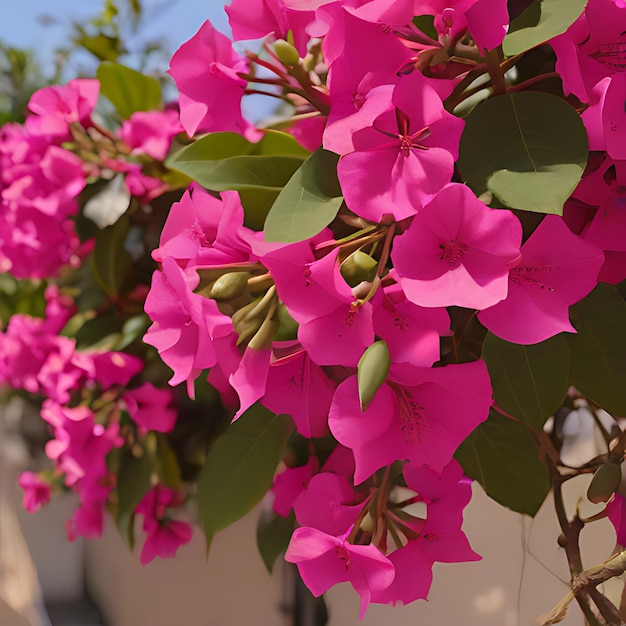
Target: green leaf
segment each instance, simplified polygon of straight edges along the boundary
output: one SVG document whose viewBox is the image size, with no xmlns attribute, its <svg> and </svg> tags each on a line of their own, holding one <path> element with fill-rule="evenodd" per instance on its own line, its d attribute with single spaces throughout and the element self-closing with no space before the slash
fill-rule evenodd
<svg viewBox="0 0 626 626">
<path fill-rule="evenodd" d="M 109 36 L 102 33 L 95 35 L 88 35 L 84 30 L 78 36 L 74 38 L 74 43 L 92 54 L 100 61 L 115 62 L 123 51 L 123 47 L 118 36 Z"/>
<path fill-rule="evenodd" d="M 482 356 L 486 363 L 491 378 L 495 400 L 501 409 L 538 429 L 542 428 L 546 420 L 550 416 L 560 407 L 569 387 L 570 356 L 566 341 L 560 334 L 540 343 L 532 345 L 521 345 L 509 343 L 488 332 L 483 345 Z"/>
<path fill-rule="evenodd" d="M 615 417 L 626 417 L 626 303 L 615 287 L 600 282 L 593 291 L 583 300 L 570 308 L 570 318 L 578 333 L 566 336 L 572 358 L 571 382 L 577 389 L 590 398 Z"/>
<path fill-rule="evenodd" d="M 379 340 L 370 345 L 365 351 L 358 362 L 357 374 L 358 388 L 361 410 L 365 411 L 368 407 L 371 401 L 380 387 L 386 380 L 390 365 L 390 356 L 387 344 L 383 340 Z"/>
<path fill-rule="evenodd" d="M 228 132 L 212 133 L 187 146 L 166 161 L 167 167 L 185 174 L 208 189 L 217 191 L 232 190 L 238 191 L 245 210 L 246 226 L 255 229 L 261 229 L 268 213 L 282 189 L 302 164 L 308 153 L 293 137 L 284 132 L 267 130 L 259 143 L 251 143 L 239 134 Z"/>
<path fill-rule="evenodd" d="M 157 447 L 157 471 L 159 478 L 159 483 L 164 485 L 172 489 L 177 490 L 182 488 L 182 483 L 180 467 L 175 453 L 164 434 L 160 433 L 156 433 Z"/>
<path fill-rule="evenodd" d="M 547 166 L 540 172 L 513 172 L 506 169 L 495 172 L 487 181 L 488 190 L 506 206 L 531 211 L 536 210 L 532 207 L 541 207 L 541 213 L 561 215 L 563 207 L 563 198 L 568 198 L 572 191 L 572 181 L 580 178 L 579 166 L 572 164 L 560 164 L 562 165 Z M 522 197 L 525 206 L 518 206 Z"/>
<path fill-rule="evenodd" d="M 145 75 L 121 64 L 105 61 L 98 68 L 96 75 L 101 85 L 101 92 L 115 107 L 121 116 L 127 120 L 134 112 L 156 110 L 160 109 L 162 105 L 162 96 L 160 84 L 156 79 Z"/>
<path fill-rule="evenodd" d="M 514 511 L 532 516 L 536 514 L 549 491 L 550 485 L 548 470 L 539 457 L 538 448 L 533 438 L 524 425 L 491 411 L 488 420 L 477 427 L 460 446 L 455 455 L 467 475 L 480 483 L 489 497 Z"/>
<path fill-rule="evenodd" d="M 495 202 L 502 206 L 540 213 L 562 214 L 563 204 L 579 182 L 587 162 L 588 153 L 587 134 L 578 113 L 563 100 L 550 94 L 535 92 L 518 92 L 491 98 L 477 105 L 467 117 L 460 145 L 459 168 L 463 178 L 478 196 L 489 190 L 495 197 Z"/>
<path fill-rule="evenodd" d="M 121 457 L 119 469 L 117 475 L 117 489 L 118 500 L 117 523 L 121 533 L 132 549 L 134 542 L 133 526 L 132 522 L 135 509 L 146 493 L 150 490 L 151 484 L 152 462 L 150 457 L 146 452 L 140 457 L 136 457 L 126 450 Z"/>
<path fill-rule="evenodd" d="M 129 220 L 127 216 L 123 216 L 115 224 L 100 231 L 96 237 L 95 249 L 92 257 L 93 269 L 96 278 L 104 291 L 111 296 L 119 295 L 121 287 L 132 262 L 131 254 L 124 248 L 129 226 Z"/>
<path fill-rule="evenodd" d="M 220 436 L 210 450 L 205 463 L 198 476 L 198 508 L 200 521 L 209 547 L 215 533 L 238 520 L 251 511 L 272 485 L 275 470 L 282 456 L 288 435 L 290 419 L 283 415 L 275 416 L 259 405 L 254 405 Z"/>
<path fill-rule="evenodd" d="M 317 234 L 334 219 L 343 201 L 343 197 L 337 177 L 337 168 L 338 156 L 320 148 L 309 157 L 293 175 L 276 199 L 266 218 L 264 230 L 266 241 L 295 242 L 307 239 Z"/>
<path fill-rule="evenodd" d="M 584 10 L 588 0 L 534 0 L 530 6 L 517 18 L 511 22 L 508 32 L 502 44 L 505 55 L 512 56 L 533 48 L 566 31 L 569 26 L 575 22 Z"/>
<path fill-rule="evenodd" d="M 276 559 L 286 550 L 295 527 L 295 518 L 293 511 L 285 518 L 274 513 L 268 515 L 262 515 L 259 519 L 257 527 L 257 544 L 260 554 L 267 569 L 271 575 Z"/>
</svg>

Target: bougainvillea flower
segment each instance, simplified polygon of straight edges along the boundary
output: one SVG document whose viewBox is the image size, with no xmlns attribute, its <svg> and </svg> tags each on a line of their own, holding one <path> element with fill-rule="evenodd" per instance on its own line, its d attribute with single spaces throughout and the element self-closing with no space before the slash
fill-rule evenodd
<svg viewBox="0 0 626 626">
<path fill-rule="evenodd" d="M 86 483 L 80 482 L 74 490 L 79 492 L 80 504 L 66 524 L 66 536 L 71 543 L 80 537 L 95 539 L 102 536 L 107 499 L 112 487 L 104 478 L 100 481 L 90 481 Z"/>
<path fill-rule="evenodd" d="M 358 130 L 353 136 L 355 151 L 342 157 L 338 164 L 338 175 L 346 202 L 351 210 L 362 217 L 378 223 L 385 214 L 392 214 L 397 221 L 413 215 L 441 189 L 452 177 L 454 161 L 458 158 L 458 147 L 464 124 L 463 120 L 446 112 L 440 98 L 420 72 L 413 72 L 400 78 L 393 91 L 391 107 L 375 119 L 372 126 Z"/>
<path fill-rule="evenodd" d="M 615 493 L 612 499 L 606 506 L 607 517 L 615 529 L 617 543 L 622 546 L 626 545 L 626 501 L 622 495 Z"/>
<path fill-rule="evenodd" d="M 382 385 L 365 411 L 361 410 L 356 376 L 350 377 L 338 386 L 329 414 L 329 427 L 336 439 L 354 452 L 356 467 L 354 479 L 356 485 L 371 476 L 376 470 L 397 460 L 408 460 L 414 465 L 428 464 L 437 471 L 446 466 L 458 446 L 476 426 L 487 418 L 492 399 L 490 379 L 484 361 L 435 368 L 418 368 L 407 365 L 392 365 L 387 382 Z"/>
<path fill-rule="evenodd" d="M 361 303 L 342 277 L 337 259 L 339 249 L 335 249 L 320 259 L 315 261 L 310 242 L 300 242 L 277 250 L 263 257 L 262 261 L 270 271 L 275 281 L 279 297 L 283 301 L 293 318 L 299 323 L 298 338 L 314 362 L 320 365 L 335 365 L 356 366 L 362 353 L 374 340 L 372 321 L 372 306 L 370 302 Z"/>
<path fill-rule="evenodd" d="M 477 198 L 466 185 L 451 183 L 446 186 L 416 215 L 407 231 L 395 240 L 391 255 L 404 292 L 409 300 L 421 306 L 433 307 L 457 305 L 469 308 L 484 309 L 505 298 L 508 290 L 508 271 L 519 262 L 522 231 L 520 222 L 509 210 L 489 208 Z"/>
<path fill-rule="evenodd" d="M 407 300 L 400 285 L 396 284 L 380 289 L 375 296 L 373 321 L 375 334 L 387 344 L 392 362 L 399 363 L 405 362 L 428 368 L 440 358 L 440 337 L 449 334 L 450 318 L 445 308 L 422 308 Z"/>
<path fill-rule="evenodd" d="M 261 401 L 264 406 L 277 414 L 290 414 L 299 433 L 306 437 L 322 437 L 328 435 L 327 415 L 336 385 L 331 381 L 320 366 L 314 363 L 306 352 L 302 350 L 297 355 L 284 361 L 272 362 L 270 364 L 265 393 Z"/>
<path fill-rule="evenodd" d="M 332 27 L 323 41 L 324 58 L 329 67 L 327 83 L 331 99 L 331 107 L 323 142 L 326 149 L 343 155 L 354 150 L 352 135 L 359 129 L 371 125 L 376 117 L 390 105 L 391 91 L 398 78 L 396 73 L 411 60 L 412 52 L 389 30 L 381 29 L 379 25 L 359 19 L 338 3 L 324 6 L 324 12 L 332 22 Z M 383 108 L 376 106 L 364 107 L 373 88 L 381 85 L 390 85 L 389 91 L 385 92 Z M 363 110 L 359 116 L 354 115 Z"/>
<path fill-rule="evenodd" d="M 479 321 L 496 335 L 512 343 L 533 344 L 544 340 L 560 332 L 576 332 L 569 319 L 569 306 L 584 298 L 596 285 L 599 270 L 605 260 L 601 250 L 572 233 L 560 217 L 548 214 L 522 247 L 522 258 L 518 265 L 509 272 L 509 291 L 506 299 L 478 314 Z"/>
<path fill-rule="evenodd" d="M 278 39 L 288 39 L 290 34 L 293 39 L 296 47 L 301 55 L 305 56 L 307 49 L 307 44 L 310 38 L 306 31 L 306 27 L 315 19 L 315 6 L 324 3 L 320 0 L 304 3 L 309 6 L 300 7 L 303 3 L 286 2 L 285 0 L 233 0 L 231 4 L 225 8 L 235 41 L 255 39 L 259 39 L 269 34 L 273 34 Z"/>
<path fill-rule="evenodd" d="M 213 338 L 227 336 L 233 332 L 231 319 L 220 312 L 215 301 L 193 293 L 192 289 L 197 286 L 199 279 L 195 273 L 191 276 L 185 274 L 171 257 L 166 257 L 162 263 L 162 271 L 157 271 L 153 274 L 152 285 L 145 302 L 145 310 L 153 322 L 144 337 L 144 342 L 156 347 L 162 359 L 174 372 L 169 384 L 175 385 L 187 380 L 187 388 L 191 398 L 194 394 L 193 382 L 202 370 L 214 366 L 217 361 Z"/>
<path fill-rule="evenodd" d="M 624 61 L 624 53 L 621 46 L 624 18 L 624 10 L 610 0 L 591 0 L 587 4 L 584 12 L 580 18 L 570 26 L 566 32 L 549 41 L 557 56 L 556 69 L 563 82 L 563 88 L 566 95 L 573 93 L 583 102 L 588 103 L 592 100 L 592 91 L 595 85 L 604 78 L 623 71 Z"/>
<path fill-rule="evenodd" d="M 177 412 L 172 406 L 174 398 L 172 391 L 168 389 L 161 389 L 156 387 L 149 381 L 137 388 L 129 390 L 123 395 L 123 399 L 130 416 L 138 425 L 145 429 L 164 433 L 173 430 L 177 417 Z"/>
<path fill-rule="evenodd" d="M 122 139 L 132 150 L 132 154 L 146 154 L 157 160 L 164 160 L 170 148 L 172 137 L 183 130 L 177 112 L 173 110 L 163 111 L 138 111 L 132 114 L 129 119 L 122 122 L 121 135 Z"/>
<path fill-rule="evenodd" d="M 311 455 L 305 465 L 294 467 L 288 467 L 283 471 L 276 475 L 271 490 L 274 496 L 272 508 L 274 512 L 283 517 L 288 516 L 297 497 L 301 494 L 308 484 L 310 480 L 319 470 L 319 461 L 315 455 Z"/>
<path fill-rule="evenodd" d="M 302 527 L 294 531 L 285 556 L 285 560 L 296 564 L 302 579 L 314 596 L 319 596 L 336 584 L 342 582 L 350 582 L 361 598 L 360 618 L 363 617 L 371 600 L 371 595 L 384 589 L 392 583 L 395 573 L 392 563 L 373 545 L 352 545 L 343 537 L 334 537 L 314 528 Z"/>
<path fill-rule="evenodd" d="M 20 487 L 24 490 L 23 501 L 23 508 L 30 513 L 35 513 L 43 506 L 49 502 L 51 495 L 51 487 L 49 483 L 43 480 L 40 476 L 29 471 L 25 471 L 20 474 L 18 481 Z"/>
<path fill-rule="evenodd" d="M 354 489 L 346 478 L 335 474 L 323 472 L 317 474 L 311 478 L 303 492 L 298 496 L 293 505 L 297 521 L 301 526 L 312 527 L 334 536 L 342 535 L 353 525 L 363 506 L 354 503 L 355 499 Z"/>
<path fill-rule="evenodd" d="M 217 199 L 197 184 L 193 183 L 185 192 L 180 201 L 173 204 L 161 233 L 159 247 L 152 252 L 153 259 L 160 263 L 167 256 L 174 258 L 183 269 L 196 266 L 207 267 L 250 262 L 251 258 L 250 246 L 246 239 L 247 230 L 243 225 L 244 213 L 238 193 L 234 191 L 223 191 Z"/>
<path fill-rule="evenodd" d="M 248 73 L 248 62 L 233 50 L 231 41 L 212 26 L 207 20 L 195 35 L 178 49 L 172 57 L 169 71 L 179 90 L 180 120 L 186 132 L 191 136 L 198 132 L 232 131 L 242 134 L 252 141 L 260 138 L 259 132 L 241 115 L 241 102 L 247 83 L 238 73 Z"/>
<path fill-rule="evenodd" d="M 158 484 L 146 494 L 136 509 L 136 513 L 144 516 L 142 527 L 146 534 L 146 538 L 141 553 L 140 560 L 143 566 L 149 563 L 157 557 L 164 558 L 173 558 L 180 547 L 186 544 L 191 540 L 193 533 L 192 527 L 185 522 L 170 519 L 166 514 L 166 507 L 180 506 L 181 500 L 177 492 Z"/>
<path fill-rule="evenodd" d="M 28 104 L 28 109 L 36 115 L 31 116 L 29 126 L 31 131 L 36 131 L 40 134 L 68 136 L 70 123 L 79 123 L 85 126 L 89 126 L 89 118 L 96 105 L 100 87 L 99 81 L 95 79 L 74 79 L 64 86 L 56 86 L 44 87 L 33 94 Z"/>
</svg>

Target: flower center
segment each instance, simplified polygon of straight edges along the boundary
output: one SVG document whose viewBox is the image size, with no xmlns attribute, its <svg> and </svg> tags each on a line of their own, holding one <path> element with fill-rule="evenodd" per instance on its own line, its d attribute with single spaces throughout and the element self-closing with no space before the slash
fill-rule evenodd
<svg viewBox="0 0 626 626">
<path fill-rule="evenodd" d="M 464 253 L 465 253 L 470 249 L 465 243 L 458 243 L 453 240 L 449 242 L 440 244 L 439 249 L 442 250 L 440 256 L 440 260 L 446 260 L 451 268 L 458 266 Z"/>
<path fill-rule="evenodd" d="M 401 431 L 405 439 L 406 445 L 413 445 L 422 441 L 424 434 L 431 430 L 430 421 L 424 407 L 417 402 L 409 391 L 401 387 L 396 387 L 395 390 L 398 401 L 401 426 Z"/>
</svg>

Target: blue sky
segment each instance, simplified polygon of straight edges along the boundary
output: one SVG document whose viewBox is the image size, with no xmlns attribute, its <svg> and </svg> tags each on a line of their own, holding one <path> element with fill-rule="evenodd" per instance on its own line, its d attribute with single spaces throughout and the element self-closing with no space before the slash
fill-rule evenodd
<svg viewBox="0 0 626 626">
<path fill-rule="evenodd" d="M 73 20 L 81 21 L 98 13 L 103 3 L 101 0 L 2 0 L 2 14 L 0 18 L 0 40 L 13 45 L 35 49 L 39 57 L 44 63 L 54 48 L 62 44 L 70 29 L 69 23 Z M 227 19 L 222 6 L 227 3 L 220 0 L 142 0 L 142 6 L 147 17 L 146 28 L 142 31 L 144 39 L 163 35 L 165 46 L 173 51 L 196 32 L 205 19 L 210 19 L 217 29 L 229 33 Z M 43 15 L 48 15 L 54 18 L 56 23 L 43 26 L 37 19 Z"/>
</svg>

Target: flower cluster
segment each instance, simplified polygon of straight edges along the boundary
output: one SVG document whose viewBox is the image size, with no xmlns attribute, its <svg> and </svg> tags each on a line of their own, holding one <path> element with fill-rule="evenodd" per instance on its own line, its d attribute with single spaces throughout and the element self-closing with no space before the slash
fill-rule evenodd
<svg viewBox="0 0 626 626">
<path fill-rule="evenodd" d="M 45 318 L 14 314 L 0 337 L 0 383 L 42 397 L 42 414 L 52 438 L 45 447 L 59 479 L 79 495 L 82 503 L 69 524 L 69 537 L 99 535 L 105 508 L 112 510 L 125 533 L 139 514 L 146 537 L 140 561 L 172 556 L 191 536 L 191 527 L 166 511 L 184 504 L 190 482 L 208 540 L 222 525 L 219 508 L 236 502 L 242 512 L 257 503 L 249 495 L 270 489 L 264 468 L 225 503 L 204 500 L 219 479 L 213 459 L 229 459 L 241 451 L 273 473 L 281 456 L 284 462 L 271 487 L 273 515 L 290 526 L 285 557 L 316 596 L 340 582 L 350 582 L 361 598 L 361 617 L 370 603 L 405 604 L 428 596 L 434 563 L 479 560 L 460 526 L 471 492 L 469 475 L 484 480 L 480 445 L 474 451 L 480 471 L 464 462 L 463 444 L 477 432 L 493 447 L 519 440 L 520 453 L 506 459 L 517 475 L 531 470 L 547 488 L 523 501 L 487 492 L 501 503 L 528 514 L 536 512 L 556 475 L 555 490 L 575 470 L 560 459 L 558 424 L 548 435 L 546 421 L 576 395 L 567 387 L 575 383 L 592 405 L 626 415 L 626 406 L 583 361 L 590 350 L 618 381 L 624 370 L 606 339 L 608 325 L 626 339 L 626 310 L 615 286 L 626 279 L 625 152 L 623 1 L 593 0 L 557 32 L 550 18 L 536 31 L 514 19 L 518 10 L 504 0 L 233 0 L 227 10 L 235 41 L 263 38 L 260 53 L 243 53 L 207 21 L 172 57 L 170 73 L 181 93 L 177 107 L 135 109 L 112 133 L 93 121 L 98 84 L 85 79 L 33 95 L 26 125 L 5 127 L 0 141 L 0 203 L 10 235 L 0 231 L 0 265 L 20 278 L 62 275 L 85 254 L 97 265 L 104 246 L 115 245 L 120 258 L 96 275 L 105 296 L 91 309 L 80 303 L 81 278 L 49 283 Z M 194 397 L 199 406 L 216 391 L 225 410 L 202 419 L 194 450 L 176 445 L 182 413 L 165 384 L 163 363 L 181 406 Z M 73 328 L 104 314 L 114 318 L 119 337 L 105 348 L 77 349 Z M 280 100 L 285 117 L 262 129 L 242 114 L 242 97 L 261 94 Z M 613 478 L 624 457 L 626 442 L 616 421 L 614 430 L 604 428 L 608 451 L 585 465 Z M 622 497 L 613 483 L 591 491 L 622 536 Z M 21 477 L 27 509 L 36 510 L 50 495 L 50 483 L 28 472 Z M 503 143 L 491 142 L 489 155 L 474 137 L 489 138 L 480 116 L 491 101 Z M 72 228 L 79 206 L 102 230 L 79 241 Z M 289 431 L 252 422 L 260 412 L 291 417 Z M 129 479 L 134 467 L 145 477 L 132 497 L 114 483 Z M 551 143 L 548 130 L 562 119 L 573 139 Z M 132 207 L 102 218 L 102 205 L 120 198 Z M 77 204 L 82 188 L 106 181 L 106 189 Z M 533 367 L 564 388 L 548 391 Z M 137 317 L 145 321 L 128 342 L 122 338 Z M 172 155 L 172 139 L 184 130 L 183 147 Z M 606 319 L 597 301 L 613 308 Z"/>
</svg>

